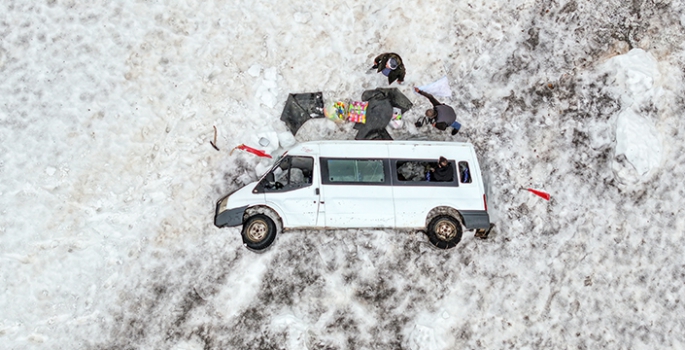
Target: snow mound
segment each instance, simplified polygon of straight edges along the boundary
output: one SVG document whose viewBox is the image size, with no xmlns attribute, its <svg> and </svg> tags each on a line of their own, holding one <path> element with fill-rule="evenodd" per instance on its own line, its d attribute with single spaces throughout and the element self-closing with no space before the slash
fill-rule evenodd
<svg viewBox="0 0 685 350">
<path fill-rule="evenodd" d="M 648 120 L 631 109 L 629 109 L 620 113 L 618 118 L 616 132 L 616 155 L 624 154 L 626 158 L 633 166 L 639 175 L 646 175 L 651 171 L 659 167 L 661 160 L 661 144 L 658 132 L 653 123 Z"/>
<path fill-rule="evenodd" d="M 615 75 L 615 82 L 623 107 L 617 118 L 616 131 L 616 144 L 615 153 L 619 161 L 626 159 L 636 171 L 620 171 L 616 174 L 625 182 L 632 183 L 638 182 L 642 178 L 646 179 L 648 174 L 654 174 L 661 164 L 662 146 L 660 134 L 654 122 L 655 113 L 659 112 L 656 100 L 662 91 L 658 84 L 660 77 L 657 61 L 651 54 L 641 49 L 634 49 L 625 54 L 614 57 L 606 62 L 605 66 Z"/>
</svg>

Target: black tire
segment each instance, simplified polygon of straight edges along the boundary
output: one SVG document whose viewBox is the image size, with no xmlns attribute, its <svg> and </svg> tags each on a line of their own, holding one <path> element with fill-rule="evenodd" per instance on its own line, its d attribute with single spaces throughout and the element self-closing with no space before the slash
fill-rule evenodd
<svg viewBox="0 0 685 350">
<path fill-rule="evenodd" d="M 457 245 L 461 240 L 463 232 L 461 224 L 459 221 L 452 217 L 447 215 L 440 215 L 431 220 L 428 226 L 427 235 L 431 243 L 436 247 L 440 249 L 450 249 Z"/>
<path fill-rule="evenodd" d="M 262 214 L 258 214 L 249 218 L 243 225 L 241 235 L 244 243 L 249 249 L 256 250 L 263 250 L 270 246 L 274 241 L 276 237 L 277 231 L 276 225 L 270 217 Z"/>
</svg>

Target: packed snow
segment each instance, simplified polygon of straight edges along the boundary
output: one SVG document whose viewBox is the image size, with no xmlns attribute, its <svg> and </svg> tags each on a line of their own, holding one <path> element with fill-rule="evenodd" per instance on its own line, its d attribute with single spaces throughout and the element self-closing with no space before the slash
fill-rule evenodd
<svg viewBox="0 0 685 350">
<path fill-rule="evenodd" d="M 0 343 L 1 349 L 501 349 L 579 348 L 644 349 L 685 348 L 685 240 L 685 147 L 683 132 L 685 125 L 685 3 L 681 0 L 629 1 L 355 1 L 138 1 L 7 0 L 0 3 Z M 240 227 L 218 229 L 213 224 L 215 204 L 222 196 L 256 179 L 273 161 L 234 148 L 242 143 L 278 155 L 298 141 L 355 138 L 351 123 L 337 124 L 325 118 L 311 119 L 293 136 L 279 117 L 289 93 L 322 92 L 326 100 L 360 99 L 363 91 L 389 85 L 383 74 L 366 74 L 376 54 L 394 51 L 403 58 L 408 74 L 399 88 L 414 104 L 400 129 L 387 128 L 392 137 L 473 142 L 486 180 L 493 231 L 485 241 L 467 232 L 458 247 L 444 251 L 433 249 L 422 232 L 382 230 L 293 231 L 282 234 L 268 251 L 258 255 L 241 246 Z M 457 135 L 413 124 L 431 104 L 411 90 L 447 77 L 452 96 L 437 99 L 454 107 L 463 126 Z M 551 193 L 549 202 L 527 191 L 527 187 Z"/>
</svg>

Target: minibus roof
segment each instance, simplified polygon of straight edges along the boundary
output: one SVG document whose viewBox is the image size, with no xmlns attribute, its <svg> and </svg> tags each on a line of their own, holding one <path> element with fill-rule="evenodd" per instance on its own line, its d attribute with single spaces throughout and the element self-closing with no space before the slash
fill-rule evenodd
<svg viewBox="0 0 685 350">
<path fill-rule="evenodd" d="M 361 157 L 366 158 L 370 157 L 393 158 L 435 158 L 442 156 L 449 158 L 461 157 L 470 158 L 475 155 L 473 145 L 465 142 L 431 141 L 417 140 L 326 140 L 322 141 L 313 141 L 301 143 L 294 146 L 288 151 L 288 155 L 305 155 L 329 157 Z"/>
</svg>

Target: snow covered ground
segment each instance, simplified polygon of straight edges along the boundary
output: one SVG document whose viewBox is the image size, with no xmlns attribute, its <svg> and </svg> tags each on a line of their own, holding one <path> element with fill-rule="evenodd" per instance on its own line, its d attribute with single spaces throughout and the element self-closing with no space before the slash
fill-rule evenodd
<svg viewBox="0 0 685 350">
<path fill-rule="evenodd" d="M 0 348 L 5 349 L 532 349 L 584 348 L 641 349 L 685 348 L 685 204 L 685 83 L 685 4 L 682 0 L 590 1 L 583 0 L 371 1 L 144 1 L 4 0 L 0 6 Z M 488 240 L 475 239 L 469 232 L 454 250 L 433 250 L 422 233 L 356 230 L 321 232 L 299 231 L 282 234 L 269 252 L 255 255 L 242 247 L 238 228 L 218 229 L 213 226 L 214 204 L 222 195 L 256 178 L 269 162 L 232 148 L 242 143 L 254 146 L 261 134 L 291 145 L 292 137 L 279 117 L 288 93 L 323 91 L 325 99 L 359 99 L 364 90 L 388 86 L 382 74 L 365 74 L 377 53 L 395 51 L 404 59 L 408 74 L 400 89 L 415 103 L 402 130 L 389 130 L 397 139 L 410 136 L 474 142 L 489 186 L 491 217 L 497 226 Z M 454 95 L 440 100 L 456 107 L 463 129 L 457 136 L 412 125 L 430 103 L 410 90 L 448 76 Z M 352 127 L 321 119 L 309 121 L 295 137 L 299 140 L 354 138 Z M 552 193 L 550 202 L 521 189 L 530 187 Z M 217 152 L 209 145 L 218 129 Z"/>
</svg>

